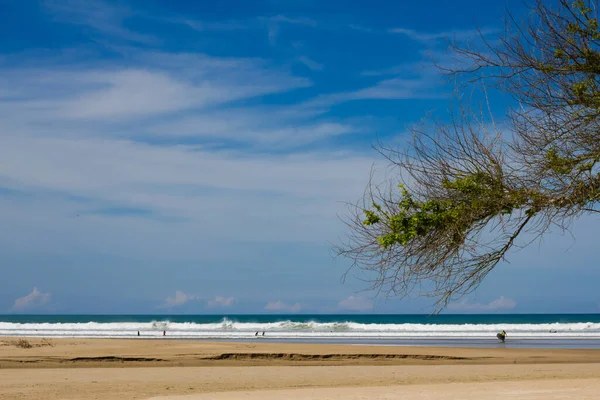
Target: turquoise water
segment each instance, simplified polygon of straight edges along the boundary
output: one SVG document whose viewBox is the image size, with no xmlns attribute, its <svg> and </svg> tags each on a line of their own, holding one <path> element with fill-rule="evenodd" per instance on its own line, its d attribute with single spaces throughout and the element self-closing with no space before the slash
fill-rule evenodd
<svg viewBox="0 0 600 400">
<path fill-rule="evenodd" d="M 600 314 L 493 314 L 461 315 L 452 314 L 440 315 L 360 315 L 354 314 L 306 315 L 162 315 L 0 315 L 0 336 L 25 336 L 48 337 L 159 338 L 165 335 L 175 339 L 198 340 L 263 340 L 291 342 L 369 344 L 388 345 L 418 345 L 496 347 L 557 347 L 600 348 Z M 496 333 L 504 329 L 508 334 L 507 342 L 502 344 L 496 338 Z"/>
</svg>

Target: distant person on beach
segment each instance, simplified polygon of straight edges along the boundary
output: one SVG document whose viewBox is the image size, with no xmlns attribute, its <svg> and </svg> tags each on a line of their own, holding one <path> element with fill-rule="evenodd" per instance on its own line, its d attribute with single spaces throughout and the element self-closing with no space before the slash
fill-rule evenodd
<svg viewBox="0 0 600 400">
<path fill-rule="evenodd" d="M 265 331 L 263 331 L 262 334 L 262 336 L 265 336 Z"/>
<path fill-rule="evenodd" d="M 506 336 L 506 332 L 503 330 L 502 332 L 497 334 L 497 338 L 501 340 L 503 343 L 505 340 Z"/>
<path fill-rule="evenodd" d="M 140 336 L 140 331 L 137 331 L 137 336 Z"/>
<path fill-rule="evenodd" d="M 256 331 L 255 336 L 258 336 L 258 333 L 260 332 Z"/>
<path fill-rule="evenodd" d="M 166 330 L 163 330 L 163 336 L 166 336 Z"/>
</svg>

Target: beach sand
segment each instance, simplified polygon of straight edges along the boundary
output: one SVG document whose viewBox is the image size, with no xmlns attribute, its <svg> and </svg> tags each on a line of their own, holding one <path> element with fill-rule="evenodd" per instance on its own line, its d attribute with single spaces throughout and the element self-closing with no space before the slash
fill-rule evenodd
<svg viewBox="0 0 600 400">
<path fill-rule="evenodd" d="M 14 338 L 0 338 L 0 399 L 160 399 L 164 400 L 221 399 L 287 399 L 476 399 L 597 399 L 600 392 L 600 350 L 493 349 L 410 347 L 260 343 L 217 343 L 164 340 L 54 339 L 48 342 L 40 339 L 28 339 L 33 348 L 16 348 Z"/>
</svg>

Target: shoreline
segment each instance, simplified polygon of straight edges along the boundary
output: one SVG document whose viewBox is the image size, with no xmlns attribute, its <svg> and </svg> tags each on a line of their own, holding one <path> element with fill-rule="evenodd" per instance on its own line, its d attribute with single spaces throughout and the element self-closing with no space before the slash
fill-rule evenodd
<svg viewBox="0 0 600 400">
<path fill-rule="evenodd" d="M 509 337 L 505 342 L 501 342 L 494 337 L 484 337 L 453 338 L 441 339 L 436 337 L 430 338 L 417 337 L 411 338 L 349 338 L 345 339 L 335 338 L 285 338 L 266 336 L 239 338 L 207 338 L 153 335 L 139 336 L 134 335 L 110 337 L 77 335 L 60 337 L 44 335 L 28 334 L 17 337 L 29 340 L 38 340 L 42 339 L 55 340 L 120 340 L 171 341 L 197 343 L 240 343 L 263 344 L 335 345 L 385 347 L 410 347 L 496 349 L 539 349 L 552 350 L 567 349 L 596 350 L 600 349 L 600 338 L 582 337 L 567 338 L 563 337 L 553 338 L 520 338 Z M 0 341 L 13 340 L 17 336 L 0 335 Z"/>
<path fill-rule="evenodd" d="M 189 367 L 231 365 L 247 366 L 262 365 L 412 365 L 530 364 L 600 363 L 600 349 L 555 349 L 498 347 L 492 348 L 413 346 L 383 346 L 343 344 L 293 343 L 282 343 L 266 341 L 198 341 L 162 339 L 105 339 L 55 338 L 45 339 L 14 337 L 0 338 L 0 368 L 81 368 L 118 366 L 123 367 L 161 367 L 184 366 Z M 17 345 L 20 338 L 30 344 L 32 348 L 21 348 Z"/>
</svg>

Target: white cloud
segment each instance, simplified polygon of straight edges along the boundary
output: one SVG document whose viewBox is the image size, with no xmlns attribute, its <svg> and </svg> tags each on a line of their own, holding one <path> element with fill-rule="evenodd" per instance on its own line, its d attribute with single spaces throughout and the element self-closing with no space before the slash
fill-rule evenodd
<svg viewBox="0 0 600 400">
<path fill-rule="evenodd" d="M 14 301 L 13 311 L 18 311 L 39 310 L 50 303 L 52 297 L 52 293 L 46 293 L 40 292 L 35 286 L 31 293 L 25 296 L 19 298 Z"/>
<path fill-rule="evenodd" d="M 149 44 L 157 42 L 154 37 L 136 32 L 125 27 L 125 21 L 136 15 L 132 10 L 123 6 L 98 0 L 45 0 L 43 3 L 49 11 L 53 13 L 58 21 L 74 24 L 87 26 L 103 34 L 124 40 L 138 43 Z"/>
<path fill-rule="evenodd" d="M 432 89 L 439 84 L 439 80 L 433 79 L 429 76 L 429 80 L 396 78 L 379 81 L 375 86 L 359 90 L 351 94 L 353 99 L 397 99 L 420 98 L 435 98 L 440 96 L 427 90 Z"/>
<path fill-rule="evenodd" d="M 173 18 L 169 19 L 170 22 L 183 24 L 194 30 L 201 32 L 210 31 L 228 31 L 241 30 L 248 29 L 252 25 L 247 22 L 243 21 L 237 21 L 233 20 L 225 21 L 204 21 L 194 20 L 187 18 Z"/>
<path fill-rule="evenodd" d="M 67 99 L 61 104 L 57 104 L 57 115 L 67 119 L 81 119 L 85 120 L 111 118 L 119 119 L 150 115 L 188 109 L 197 106 L 201 106 L 203 102 L 218 102 L 228 100 L 220 92 L 218 87 L 196 87 L 162 73 L 136 69 L 97 74 L 92 77 L 84 77 L 83 79 L 95 80 L 100 89 L 91 91 L 74 99 Z"/>
<path fill-rule="evenodd" d="M 272 47 L 276 45 L 280 29 L 279 25 L 275 23 L 269 23 L 267 28 L 268 30 L 268 37 L 269 43 Z"/>
<path fill-rule="evenodd" d="M 235 301 L 235 297 L 227 297 L 227 298 L 220 296 L 216 296 L 215 298 L 209 301 L 208 300 L 207 306 L 211 308 L 218 307 L 229 307 L 233 305 Z"/>
<path fill-rule="evenodd" d="M 249 202 L 253 197 L 271 193 L 309 203 L 325 203 L 358 194 L 364 184 L 364 179 L 359 179 L 352 174 L 357 173 L 364 177 L 369 171 L 370 159 L 342 153 L 279 155 L 255 157 L 232 152 L 207 151 L 190 146 L 155 146 L 123 140 L 82 139 L 78 140 L 25 137 L 4 137 L 0 152 L 4 167 L 3 175 L 19 183 L 19 187 L 63 191 L 88 198 L 137 206 L 154 208 L 158 211 L 173 211 L 178 208 L 184 216 L 193 216 L 184 210 L 191 205 L 193 210 L 198 210 L 197 200 L 207 197 L 201 193 L 195 196 L 193 190 L 211 190 L 224 199 L 228 197 L 237 198 L 235 191 L 245 191 Z M 276 211 L 277 205 L 272 203 L 266 210 Z M 26 160 L 21 154 L 29 154 Z"/>
<path fill-rule="evenodd" d="M 157 116 L 218 106 L 233 101 L 292 90 L 310 85 L 307 79 L 293 76 L 284 71 L 268 67 L 259 60 L 208 57 L 202 55 L 174 54 L 137 54 L 132 57 L 132 63 L 141 65 L 112 67 L 103 70 L 83 68 L 59 71 L 48 69 L 3 71 L 12 79 L 0 82 L 0 92 L 18 92 L 20 100 L 5 102 L 2 106 L 6 111 L 10 106 L 11 113 L 20 111 L 29 113 L 36 122 L 74 122 L 89 123 L 91 119 L 102 123 L 128 121 L 139 125 L 144 117 L 156 120 Z M 24 87 L 30 90 L 23 92 L 17 90 Z"/>
<path fill-rule="evenodd" d="M 301 107 L 253 108 L 222 106 L 220 97 L 197 99 L 187 93 L 193 90 L 199 79 L 208 79 L 224 93 L 235 93 L 238 82 L 245 80 L 258 83 L 255 94 L 290 90 L 306 82 L 277 70 L 273 70 L 260 60 L 228 59 L 186 54 L 134 53 L 134 63 L 145 62 L 153 67 L 142 70 L 111 67 L 112 72 L 80 69 L 7 70 L 0 80 L 0 93 L 19 93 L 18 97 L 0 97 L 0 134 L 2 138 L 0 184 L 5 188 L 18 190 L 46 200 L 26 203 L 1 197 L 0 219 L 15 226 L 37 225 L 32 230 L 40 233 L 49 217 L 55 219 L 52 223 L 76 237 L 92 230 L 97 233 L 107 230 L 105 239 L 119 247 L 117 237 L 135 232 L 136 236 L 158 237 L 169 228 L 159 221 L 144 223 L 144 234 L 131 221 L 150 217 L 172 217 L 184 220 L 176 229 L 186 229 L 190 237 L 266 240 L 326 240 L 336 233 L 337 213 L 344 206 L 336 202 L 360 197 L 368 178 L 372 158 L 333 149 L 297 152 L 265 153 L 263 149 L 287 149 L 312 143 L 324 138 L 361 131 L 357 124 L 314 119 L 314 113 Z M 98 214 L 98 208 L 144 209 L 144 214 L 117 228 L 115 218 Z M 250 145 L 251 149 L 214 148 L 229 142 Z M 86 215 L 77 225 L 70 224 L 66 218 L 72 213 Z M 149 144 L 158 139 L 173 140 L 172 144 Z M 131 97 L 135 91 L 145 94 L 137 101 Z M 195 105 L 192 113 L 185 112 L 189 104 Z M 211 226 L 211 237 L 202 226 Z M 258 232 L 252 228 L 258 224 L 264 227 Z M 242 196 L 246 207 L 238 207 Z M 38 213 L 46 218 L 32 218 Z"/>
<path fill-rule="evenodd" d="M 414 40 L 426 43 L 441 40 L 450 40 L 463 41 L 477 38 L 483 36 L 489 35 L 498 32 L 497 29 L 488 28 L 463 30 L 458 29 L 456 30 L 436 32 L 422 32 L 406 28 L 394 28 L 389 30 L 390 33 L 401 34 L 406 36 Z"/>
<path fill-rule="evenodd" d="M 288 304 L 279 300 L 277 301 L 273 301 L 268 303 L 263 309 L 270 311 L 289 312 L 295 313 L 300 311 L 305 308 L 302 304 L 298 303 L 292 304 Z"/>
<path fill-rule="evenodd" d="M 359 25 L 353 24 L 349 24 L 348 27 L 349 28 L 353 30 L 369 33 L 373 32 L 374 30 L 375 29 Z"/>
<path fill-rule="evenodd" d="M 185 304 L 191 301 L 194 301 L 198 299 L 198 296 L 190 295 L 178 290 L 175 293 L 175 297 L 167 297 L 162 307 L 165 308 L 177 307 Z"/>
<path fill-rule="evenodd" d="M 318 109 L 300 104 L 269 106 L 241 105 L 234 100 L 287 92 L 311 83 L 258 59 L 209 57 L 205 55 L 131 51 L 125 54 L 126 63 L 75 67 L 61 62 L 33 70 L 27 67 L 0 69 L 0 127 L 1 187 L 27 194 L 27 198 L 0 197 L 0 222 L 12 227 L 10 235 L 0 233 L 3 241 L 19 248 L 32 239 L 41 247 L 60 252 L 66 239 L 78 242 L 82 249 L 129 255 L 152 252 L 154 257 L 179 256 L 195 251 L 195 242 L 211 243 L 203 254 L 217 252 L 214 242 L 259 241 L 325 243 L 340 234 L 341 224 L 336 216 L 344 211 L 343 201 L 361 197 L 373 162 L 374 153 L 344 151 L 342 147 L 307 147 L 297 152 L 296 147 L 318 144 L 320 140 L 365 131 L 365 122 L 324 118 L 319 115 L 328 105 Z M 110 213 L 114 210 L 140 210 L 139 214 Z M 175 242 L 169 239 L 176 234 L 184 238 Z M 80 213 L 76 225 L 70 218 Z M 52 234 L 58 226 L 62 235 Z"/>
<path fill-rule="evenodd" d="M 345 299 L 338 302 L 338 308 L 345 310 L 358 311 L 367 311 L 373 309 L 373 302 L 369 299 L 359 296 L 350 296 Z"/>
<path fill-rule="evenodd" d="M 449 95 L 440 89 L 441 76 L 430 69 L 428 70 L 422 70 L 420 75 L 408 78 L 393 78 L 381 80 L 373 85 L 352 91 L 321 95 L 302 104 L 306 108 L 316 107 L 315 108 L 323 107 L 327 108 L 333 105 L 356 100 L 390 100 L 413 99 L 430 99 L 443 98 Z"/>
<path fill-rule="evenodd" d="M 434 77 L 426 76 L 408 79 L 387 79 L 368 87 L 349 92 L 323 95 L 302 103 L 287 106 L 233 107 L 230 102 L 271 94 L 281 93 L 311 85 L 308 80 L 290 75 L 285 71 L 270 67 L 260 60 L 211 57 L 197 54 L 175 54 L 135 52 L 130 55 L 133 67 L 110 67 L 106 70 L 90 69 L 46 69 L 2 70 L 7 79 L 0 81 L 0 93 L 19 93 L 19 101 L 0 102 L 0 115 L 4 120 L 0 122 L 7 133 L 16 129 L 30 133 L 38 132 L 46 137 L 52 126 L 57 135 L 128 137 L 156 137 L 161 138 L 188 137 L 220 143 L 227 141 L 274 147 L 297 146 L 315 142 L 327 137 L 365 131 L 363 127 L 317 117 L 335 104 L 359 99 L 396 99 L 441 97 Z"/>
<path fill-rule="evenodd" d="M 298 61 L 306 66 L 310 69 L 314 71 L 319 71 L 323 69 L 323 65 L 322 64 L 315 61 L 306 56 L 301 56 L 297 58 Z"/>
<path fill-rule="evenodd" d="M 277 110 L 260 109 L 256 110 L 233 110 L 222 112 L 216 112 L 199 113 L 191 117 L 157 123 L 147 128 L 148 134 L 158 137 L 181 137 L 200 138 L 217 141 L 229 141 L 250 144 L 265 147 L 290 147 L 312 143 L 325 138 L 360 132 L 365 129 L 352 125 L 326 121 L 320 121 L 310 124 L 303 121 L 298 121 L 294 116 L 278 115 Z M 272 118 L 266 122 L 261 116 L 265 113 L 271 114 Z"/>
<path fill-rule="evenodd" d="M 181 257 L 181 253 L 198 254 L 198 243 L 202 243 L 202 254 L 223 251 L 224 243 L 249 242 L 290 242 L 325 243 L 340 233 L 341 226 L 336 215 L 344 210 L 341 200 L 358 198 L 362 193 L 372 163 L 371 159 L 343 153 L 309 153 L 289 155 L 254 155 L 231 151 L 217 151 L 186 146 L 155 146 L 123 140 L 41 138 L 24 135 L 20 137 L 3 137 L 0 154 L 3 164 L 0 180 L 2 186 L 28 193 L 25 198 L 0 197 L 0 219 L 4 226 L 12 226 L 10 233 L 0 234 L 4 241 L 19 249 L 27 242 L 54 252 L 64 248 L 64 241 L 77 242 L 81 249 L 94 250 L 112 254 L 141 254 L 164 258 Z M 99 214 L 95 210 L 112 207 L 150 210 L 147 215 L 115 216 Z M 175 218 L 175 222 L 166 222 L 163 218 Z M 72 220 L 77 213 L 81 218 Z"/>
<path fill-rule="evenodd" d="M 447 309 L 450 311 L 463 311 L 467 312 L 488 311 L 492 311 L 509 310 L 515 308 L 517 303 L 512 299 L 502 296 L 486 304 L 476 303 L 469 303 L 465 300 L 459 303 L 452 303 L 448 305 Z"/>
<path fill-rule="evenodd" d="M 378 77 L 379 76 L 401 76 L 405 79 L 411 77 L 414 79 L 427 75 L 428 77 L 435 78 L 434 74 L 439 72 L 436 66 L 431 64 L 431 61 L 428 59 L 422 62 L 415 62 L 405 63 L 386 68 L 374 70 L 369 70 L 361 72 L 362 76 Z M 431 53 L 428 53 L 427 57 L 431 57 Z M 436 62 L 438 62 L 438 57 L 435 58 Z M 449 57 L 445 56 L 444 60 Z"/>
<path fill-rule="evenodd" d="M 269 39 L 271 44 L 275 44 L 279 30 L 280 24 L 303 25 L 313 27 L 317 27 L 317 22 L 309 18 L 293 18 L 282 15 L 278 15 L 270 17 L 262 17 L 243 20 L 200 21 L 185 17 L 165 18 L 169 22 L 186 25 L 192 29 L 200 32 L 213 31 L 225 31 L 244 30 L 262 28 L 266 25 L 269 33 Z"/>
<path fill-rule="evenodd" d="M 308 18 L 291 18 L 284 15 L 279 15 L 271 17 L 263 17 L 259 19 L 265 21 L 267 26 L 269 43 L 274 46 L 276 44 L 279 34 L 280 30 L 280 26 L 283 22 L 284 24 L 303 25 L 312 27 L 316 27 L 316 21 Z"/>
<path fill-rule="evenodd" d="M 313 27 L 316 27 L 317 24 L 315 20 L 309 18 L 305 18 L 301 17 L 295 18 L 288 17 L 284 15 L 279 15 L 267 18 L 270 22 L 284 23 L 301 25 L 305 25 Z"/>
</svg>

